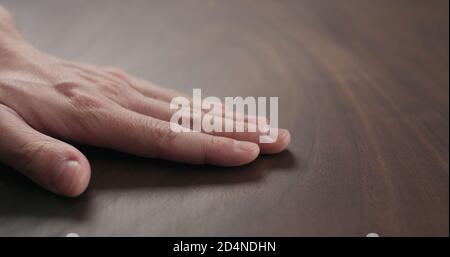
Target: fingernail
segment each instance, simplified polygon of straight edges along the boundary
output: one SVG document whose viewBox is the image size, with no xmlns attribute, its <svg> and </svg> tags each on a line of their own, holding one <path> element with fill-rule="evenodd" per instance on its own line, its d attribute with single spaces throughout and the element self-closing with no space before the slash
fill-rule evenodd
<svg viewBox="0 0 450 257">
<path fill-rule="evenodd" d="M 256 144 L 248 142 L 242 141 L 235 141 L 235 149 L 239 150 L 237 151 L 248 152 L 254 152 L 258 150 L 258 146 Z"/>
<path fill-rule="evenodd" d="M 69 160 L 63 162 L 56 173 L 55 173 L 53 178 L 52 181 L 52 186 L 54 190 L 57 193 L 63 194 L 69 190 L 72 185 L 74 176 L 78 170 L 80 165 L 77 161 Z"/>
<path fill-rule="evenodd" d="M 270 128 L 268 134 L 260 136 L 260 143 L 271 144 L 277 142 L 277 141 L 279 137 L 279 132 L 281 131 L 276 128 Z"/>
</svg>

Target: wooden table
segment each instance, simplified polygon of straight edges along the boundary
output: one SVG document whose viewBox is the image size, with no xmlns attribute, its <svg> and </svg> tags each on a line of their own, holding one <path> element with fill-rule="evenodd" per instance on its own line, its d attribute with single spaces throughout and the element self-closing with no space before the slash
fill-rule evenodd
<svg viewBox="0 0 450 257">
<path fill-rule="evenodd" d="M 175 0 L 169 1 L 68 1 L 51 0 L 32 1 L 2 0 L 2 4 L 14 14 L 23 33 L 39 48 L 52 54 L 73 60 L 120 67 L 133 74 L 190 94 L 193 87 L 203 88 L 204 93 L 217 96 L 280 96 L 280 124 L 292 131 L 292 143 L 287 151 L 275 156 L 262 156 L 250 165 L 238 168 L 220 168 L 208 166 L 190 166 L 135 157 L 111 151 L 82 147 L 92 165 L 93 177 L 88 191 L 79 198 L 71 199 L 56 196 L 36 186 L 7 166 L 0 166 L 0 236 L 63 236 L 71 232 L 84 236 L 108 235 L 187 236 L 364 236 L 372 231 L 382 236 L 449 236 L 449 1 L 360 1 L 268 1 L 264 0 L 232 1 Z"/>
</svg>

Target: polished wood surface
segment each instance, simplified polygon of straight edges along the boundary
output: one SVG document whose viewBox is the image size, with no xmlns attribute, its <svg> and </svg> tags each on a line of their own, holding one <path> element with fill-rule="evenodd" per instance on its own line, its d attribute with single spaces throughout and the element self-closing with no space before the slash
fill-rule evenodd
<svg viewBox="0 0 450 257">
<path fill-rule="evenodd" d="M 370 0 L 272 1 L 261 0 L 211 1 L 202 0 L 140 1 L 36 1 L 0 0 L 2 4 L 15 15 L 21 30 L 34 45 L 46 52 L 72 60 L 120 67 L 135 75 L 190 94 L 193 87 L 201 87 L 206 94 L 220 96 L 280 96 L 280 124 L 292 131 L 292 141 L 289 150 L 275 156 L 262 156 L 250 165 L 237 168 L 186 165 L 134 157 L 112 151 L 82 147 L 92 166 L 93 177 L 88 191 L 79 198 L 71 199 L 56 196 L 36 186 L 7 166 L 0 166 L 0 236 L 64 236 L 72 231 L 82 236 L 113 235 L 184 236 L 306 236 L 364 236 L 372 231 L 382 236 L 449 236 L 449 1 L 374 1 Z"/>
</svg>

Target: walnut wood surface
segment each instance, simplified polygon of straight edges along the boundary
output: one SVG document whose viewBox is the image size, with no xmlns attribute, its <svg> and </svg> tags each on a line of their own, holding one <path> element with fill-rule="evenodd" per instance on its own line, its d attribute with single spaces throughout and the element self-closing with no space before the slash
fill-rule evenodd
<svg viewBox="0 0 450 257">
<path fill-rule="evenodd" d="M 262 156 L 252 164 L 238 168 L 220 168 L 208 166 L 192 166 L 139 158 L 111 151 L 85 147 L 81 148 L 92 164 L 93 176 L 89 190 L 79 198 L 67 199 L 53 195 L 36 186 L 10 168 L 0 165 L 0 235 L 63 236 L 70 232 L 86 235 L 210 236 L 295 235 L 327 236 L 331 235 L 364 236 L 372 231 L 384 236 L 449 236 L 449 1 L 360 1 L 274 1 L 258 0 L 214 1 L 187 0 L 155 1 L 50 1 L 0 0 L 1 4 L 14 13 L 21 30 L 37 47 L 52 54 L 73 60 L 120 67 L 135 75 L 187 93 L 194 87 L 202 88 L 205 94 L 220 96 L 280 96 L 280 124 L 292 131 L 292 141 L 289 150 L 275 156 Z"/>
</svg>

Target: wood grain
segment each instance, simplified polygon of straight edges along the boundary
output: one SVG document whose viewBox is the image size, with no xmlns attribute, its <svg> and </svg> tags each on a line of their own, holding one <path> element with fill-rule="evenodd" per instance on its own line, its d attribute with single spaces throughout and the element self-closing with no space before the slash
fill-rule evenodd
<svg viewBox="0 0 450 257">
<path fill-rule="evenodd" d="M 134 74 L 162 85 L 189 93 L 197 86 L 210 95 L 225 96 L 280 96 L 280 125 L 291 130 L 293 142 L 287 151 L 275 156 L 262 156 L 252 164 L 238 168 L 219 168 L 208 166 L 189 166 L 161 161 L 144 159 L 101 149 L 82 147 L 92 165 L 93 177 L 89 190 L 76 200 L 57 197 L 39 188 L 6 166 L 0 166 L 0 236 L 63 236 L 71 231 L 82 235 L 217 236 L 250 236 L 254 235 L 289 236 L 364 236 L 372 231 L 384 236 L 449 236 L 449 1 L 372 1 L 368 0 L 312 1 L 206 1 L 201 0 L 143 1 L 65 1 L 49 0 L 33 1 L 1 0 L 2 4 L 14 14 L 23 33 L 39 48 L 52 54 L 73 60 L 120 67 Z"/>
</svg>

